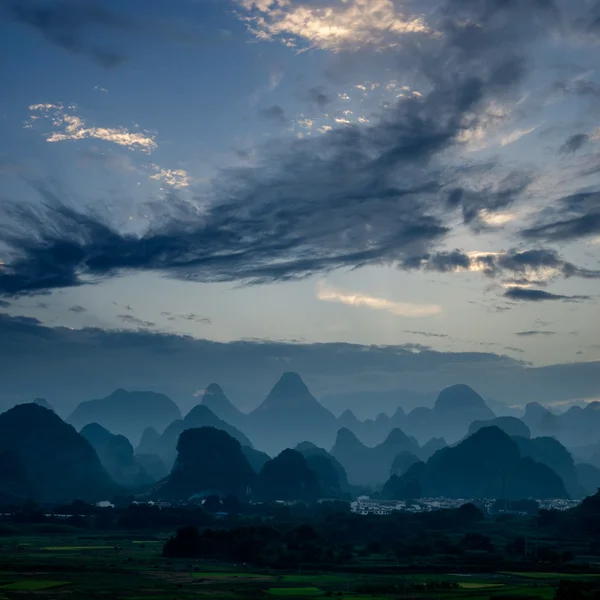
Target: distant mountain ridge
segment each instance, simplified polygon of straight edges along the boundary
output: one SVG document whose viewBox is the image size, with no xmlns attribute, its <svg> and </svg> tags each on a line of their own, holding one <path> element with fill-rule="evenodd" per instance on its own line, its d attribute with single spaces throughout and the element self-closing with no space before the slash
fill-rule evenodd
<svg viewBox="0 0 600 600">
<path fill-rule="evenodd" d="M 521 499 L 526 498 L 569 498 L 562 479 L 555 471 L 545 464 L 536 461 L 529 456 L 522 455 L 517 442 L 496 426 L 481 429 L 453 447 L 448 447 L 437 452 L 425 463 L 421 462 L 412 466 L 400 477 L 392 476 L 383 488 L 382 497 L 394 499 L 405 499 L 407 495 L 414 497 L 485 498 Z"/>
<path fill-rule="evenodd" d="M 600 402 L 591 402 L 583 408 L 579 406 L 573 406 L 563 413 L 557 414 L 536 402 L 527 404 L 522 420 L 526 423 L 535 437 L 555 437 L 568 447 L 576 447 L 597 444 L 599 440 L 598 431 L 600 431 Z"/>
<path fill-rule="evenodd" d="M 289 372 L 284 373 L 269 393 L 263 403 L 248 415 L 247 430 L 252 439 L 261 440 L 260 448 L 270 453 L 280 452 L 281 448 L 291 447 L 307 439 L 319 445 L 329 447 L 335 434 L 335 426 L 336 420 L 333 414 L 319 403 L 298 374 Z"/>
<path fill-rule="evenodd" d="M 135 487 L 156 482 L 135 459 L 133 446 L 125 436 L 112 433 L 97 423 L 91 423 L 82 428 L 80 435 L 87 439 L 95 450 L 103 466 L 114 480 L 121 485 Z"/>
<path fill-rule="evenodd" d="M 123 389 L 118 389 L 107 397 L 80 403 L 66 421 L 80 429 L 90 423 L 97 423 L 114 433 L 123 435 L 132 441 L 137 442 L 145 428 L 150 426 L 161 432 L 169 423 L 182 417 L 177 405 L 165 395 L 153 392 L 139 391 L 127 391 Z"/>
<path fill-rule="evenodd" d="M 176 449 L 180 436 L 185 430 L 206 427 L 212 427 L 216 429 L 224 431 L 234 438 L 243 446 L 247 446 L 252 447 L 252 443 L 248 437 L 241 431 L 232 425 L 219 418 L 205 405 L 199 404 L 190 410 L 188 414 L 182 419 L 177 419 L 167 426 L 160 438 L 160 442 L 158 448 L 158 453 L 168 467 L 172 465 L 176 458 Z"/>
<path fill-rule="evenodd" d="M 388 478 L 392 464 L 397 455 L 403 452 L 409 452 L 416 455 L 420 455 L 420 448 L 416 440 L 408 436 L 398 429 L 394 429 L 382 443 L 374 447 L 367 447 L 350 430 L 343 428 L 338 431 L 335 443 L 330 454 L 343 465 L 347 473 L 350 483 L 357 485 L 374 485 L 383 484 Z"/>
<path fill-rule="evenodd" d="M 216 383 L 211 383 L 205 390 L 200 404 L 207 407 L 219 418 L 236 427 L 242 427 L 247 419 L 247 415 L 238 409 L 229 399 L 225 394 L 222 388 Z"/>
</svg>

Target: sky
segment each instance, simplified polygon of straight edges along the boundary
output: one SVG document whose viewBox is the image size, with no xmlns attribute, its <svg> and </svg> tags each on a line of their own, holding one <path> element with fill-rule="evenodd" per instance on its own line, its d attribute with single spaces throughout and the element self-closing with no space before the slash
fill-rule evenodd
<svg viewBox="0 0 600 600">
<path fill-rule="evenodd" d="M 107 337 L 125 335 L 138 344 L 218 344 L 225 365 L 241 343 L 259 353 L 276 346 L 287 367 L 304 368 L 319 390 L 332 393 L 341 383 L 328 368 L 340 347 L 362 349 L 363 356 L 394 352 L 411 361 L 436 357 L 436 377 L 414 382 L 401 367 L 393 378 L 379 377 L 383 364 L 346 374 L 342 388 L 406 388 L 430 391 L 457 379 L 489 382 L 489 393 L 510 404 L 514 393 L 503 388 L 504 366 L 521 371 L 571 373 L 557 402 L 600 397 L 600 195 L 600 3 L 595 0 L 359 0 L 0 0 L 0 271 L 0 322 L 5 338 L 19 334 L 3 359 L 4 369 L 22 373 L 26 353 L 29 367 L 49 374 L 34 387 L 25 374 L 0 393 L 8 401 L 32 393 L 58 395 L 55 361 L 62 347 L 40 345 L 39 339 L 78 339 L 100 355 Z M 169 386 L 137 377 L 110 376 L 99 366 L 98 382 L 87 391 L 81 381 L 76 394 L 107 393 L 109 386 Z M 202 370 L 202 377 L 227 379 L 236 390 L 251 381 L 220 366 Z M 176 393 L 190 401 L 194 391 L 209 381 L 187 382 Z M 491 360 L 503 369 L 483 376 L 480 364 Z M 311 365 L 293 362 L 299 351 L 313 352 Z M 280 367 L 264 369 L 261 393 Z M 531 394 L 541 401 L 551 392 L 542 386 Z M 580 390 L 579 369 L 591 374 Z"/>
</svg>

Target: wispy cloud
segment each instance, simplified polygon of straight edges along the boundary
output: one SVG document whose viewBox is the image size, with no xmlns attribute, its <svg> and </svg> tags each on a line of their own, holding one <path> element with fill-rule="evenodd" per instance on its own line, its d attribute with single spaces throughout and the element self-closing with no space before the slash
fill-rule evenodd
<svg viewBox="0 0 600 600">
<path fill-rule="evenodd" d="M 58 0 L 54 2 L 37 2 L 33 0 L 7 0 L 2 4 L 7 7 L 9 15 L 17 22 L 28 26 L 37 31 L 50 42 L 71 53 L 86 56 L 105 67 L 113 67 L 123 62 L 126 58 L 123 54 L 107 47 L 101 47 L 89 38 L 90 32 L 101 29 L 105 39 L 113 39 L 115 32 L 128 33 L 134 28 L 133 23 L 126 18 L 92 1 Z"/>
<path fill-rule="evenodd" d="M 51 143 L 71 140 L 96 139 L 105 141 L 129 148 L 131 150 L 139 150 L 145 153 L 149 153 L 158 147 L 154 135 L 139 131 L 132 132 L 123 127 L 89 127 L 82 118 L 71 113 L 76 107 L 72 105 L 66 108 L 60 104 L 35 104 L 28 107 L 31 111 L 38 114 L 31 114 L 31 118 L 34 122 L 40 115 L 51 120 L 55 131 L 48 135 L 46 139 Z M 26 127 L 31 127 L 31 121 L 26 124 Z"/>
<path fill-rule="evenodd" d="M 543 290 L 526 288 L 518 286 L 511 287 L 504 293 L 504 297 L 514 300 L 531 302 L 550 301 L 568 301 L 575 302 L 590 299 L 590 297 L 585 295 L 563 295 L 551 293 Z"/>
<path fill-rule="evenodd" d="M 165 316 L 170 321 L 182 320 L 201 324 L 208 325 L 212 324 L 212 320 L 208 317 L 192 313 L 182 314 L 176 314 L 169 312 L 161 312 L 161 316 Z"/>
<path fill-rule="evenodd" d="M 288 47 L 306 46 L 335 51 L 372 45 L 385 46 L 397 46 L 400 42 L 398 36 L 411 33 L 428 33 L 430 29 L 422 18 L 406 17 L 400 13 L 392 0 L 351 0 L 340 3 L 302 3 L 286 0 L 237 0 L 245 12 L 239 16 L 246 23 L 250 32 L 259 40 L 278 39 Z"/>
<path fill-rule="evenodd" d="M 517 332 L 515 335 L 522 337 L 545 336 L 552 336 L 557 335 L 557 332 L 552 331 L 536 330 L 531 330 L 527 331 Z"/>
<path fill-rule="evenodd" d="M 117 318 L 124 323 L 135 326 L 145 328 L 151 328 L 156 326 L 155 322 L 145 321 L 136 317 L 132 315 L 117 315 Z"/>
<path fill-rule="evenodd" d="M 156 164 L 152 164 L 151 167 L 155 172 L 149 179 L 162 182 L 162 183 L 175 189 L 181 189 L 189 187 L 191 179 L 188 173 L 182 169 L 176 169 L 174 170 L 162 168 Z"/>
<path fill-rule="evenodd" d="M 335 302 L 344 304 L 348 306 L 362 307 L 389 312 L 397 316 L 408 317 L 422 317 L 438 315 L 442 313 L 442 309 L 439 305 L 425 304 L 419 304 L 399 302 L 363 294 L 339 290 L 322 283 L 318 286 L 317 295 L 317 299 L 324 301 Z"/>
<path fill-rule="evenodd" d="M 86 312 L 86 310 L 83 306 L 79 305 L 75 305 L 69 308 L 70 313 L 71 312 L 76 313 L 82 313 Z"/>
<path fill-rule="evenodd" d="M 501 138 L 500 143 L 501 146 L 506 146 L 516 142 L 522 138 L 534 132 L 539 126 L 536 126 L 531 128 L 525 129 L 518 129 L 512 132 Z"/>
</svg>

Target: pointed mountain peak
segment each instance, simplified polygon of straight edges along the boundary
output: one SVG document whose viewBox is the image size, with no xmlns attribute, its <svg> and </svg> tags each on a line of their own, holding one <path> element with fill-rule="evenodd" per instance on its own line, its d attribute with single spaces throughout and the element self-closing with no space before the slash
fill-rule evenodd
<svg viewBox="0 0 600 600">
<path fill-rule="evenodd" d="M 357 445 L 364 446 L 355 434 L 347 428 L 343 427 L 337 433 L 335 444 L 337 446 L 340 444 L 346 445 L 351 444 Z"/>
<path fill-rule="evenodd" d="M 339 423 L 346 427 L 351 427 L 356 425 L 360 423 L 359 419 L 356 416 L 350 409 L 346 409 L 338 418 Z"/>
<path fill-rule="evenodd" d="M 53 410 L 52 406 L 50 405 L 46 399 L 42 398 L 34 398 L 33 403 L 38 405 L 49 410 Z"/>
<path fill-rule="evenodd" d="M 228 409 L 233 409 L 237 410 L 236 408 L 226 395 L 221 387 L 216 383 L 211 383 L 206 389 L 200 403 L 209 407 L 214 410 L 213 407 L 218 406 L 226 407 Z"/>
<path fill-rule="evenodd" d="M 394 413 L 390 419 L 394 420 L 405 417 L 406 416 L 406 412 L 404 410 L 401 406 L 399 406 Z"/>
<path fill-rule="evenodd" d="M 228 398 L 221 387 L 216 383 L 211 383 L 206 389 L 202 399 L 200 405 L 209 408 L 217 417 L 235 425 L 239 423 L 245 416 Z"/>
<path fill-rule="evenodd" d="M 184 418 L 184 422 L 188 422 L 193 420 L 202 419 L 217 419 L 217 417 L 213 411 L 207 406 L 203 404 L 198 404 L 191 409 Z"/>
<path fill-rule="evenodd" d="M 295 450 L 301 453 L 305 452 L 312 451 L 319 449 L 315 444 L 309 441 L 305 441 L 296 445 Z"/>
<path fill-rule="evenodd" d="M 526 415 L 545 415 L 552 413 L 548 409 L 537 402 L 531 402 L 526 405 L 525 409 Z"/>
<path fill-rule="evenodd" d="M 259 413 L 266 410 L 286 411 L 288 415 L 295 413 L 300 413 L 307 417 L 322 418 L 333 421 L 336 418 L 326 408 L 321 405 L 313 395 L 297 373 L 288 372 L 283 374 L 282 376 L 272 389 L 263 403 L 254 411 Z"/>
<path fill-rule="evenodd" d="M 206 389 L 204 394 L 204 398 L 209 397 L 221 397 L 226 398 L 225 394 L 223 390 L 219 384 L 213 382 L 209 384 L 209 385 Z"/>
<path fill-rule="evenodd" d="M 411 439 L 399 428 L 394 428 L 392 430 L 384 441 L 382 445 L 412 445 Z"/>
<path fill-rule="evenodd" d="M 275 392 L 284 393 L 297 393 L 310 394 L 308 388 L 300 376 L 300 375 L 294 372 L 285 372 L 274 386 L 271 393 Z"/>
</svg>

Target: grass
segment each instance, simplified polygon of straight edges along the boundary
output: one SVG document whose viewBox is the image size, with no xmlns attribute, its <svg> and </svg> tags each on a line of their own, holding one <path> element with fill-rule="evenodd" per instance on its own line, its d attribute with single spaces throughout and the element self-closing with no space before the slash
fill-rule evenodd
<svg viewBox="0 0 600 600">
<path fill-rule="evenodd" d="M 63 551 L 69 551 L 92 550 L 97 550 L 114 549 L 114 546 L 102 545 L 98 545 L 96 546 L 50 546 L 42 547 L 41 550 L 48 551 L 56 552 Z"/>
<path fill-rule="evenodd" d="M 7 584 L 0 586 L 1 589 L 8 590 L 31 591 L 43 590 L 68 585 L 72 582 L 60 581 L 28 580 L 24 580 L 13 583 Z"/>
<path fill-rule="evenodd" d="M 317 574 L 297 574 L 283 575 L 282 580 L 287 583 L 313 583 L 328 584 L 345 583 L 351 579 L 349 576 L 342 574 L 315 573 Z"/>
<path fill-rule="evenodd" d="M 481 590 L 498 588 L 505 587 L 505 584 L 501 583 L 489 583 L 467 582 L 459 582 L 458 584 L 459 588 L 463 589 L 472 590 Z"/>
<path fill-rule="evenodd" d="M 268 594 L 280 597 L 302 597 L 306 598 L 311 597 L 322 595 L 324 593 L 320 588 L 314 587 L 300 587 L 296 588 L 290 587 L 271 588 L 268 590 Z"/>
<path fill-rule="evenodd" d="M 592 579 L 600 577 L 600 573 L 582 573 L 578 574 L 547 572 L 503 572 L 500 574 L 539 580 L 579 580 Z"/>
</svg>

